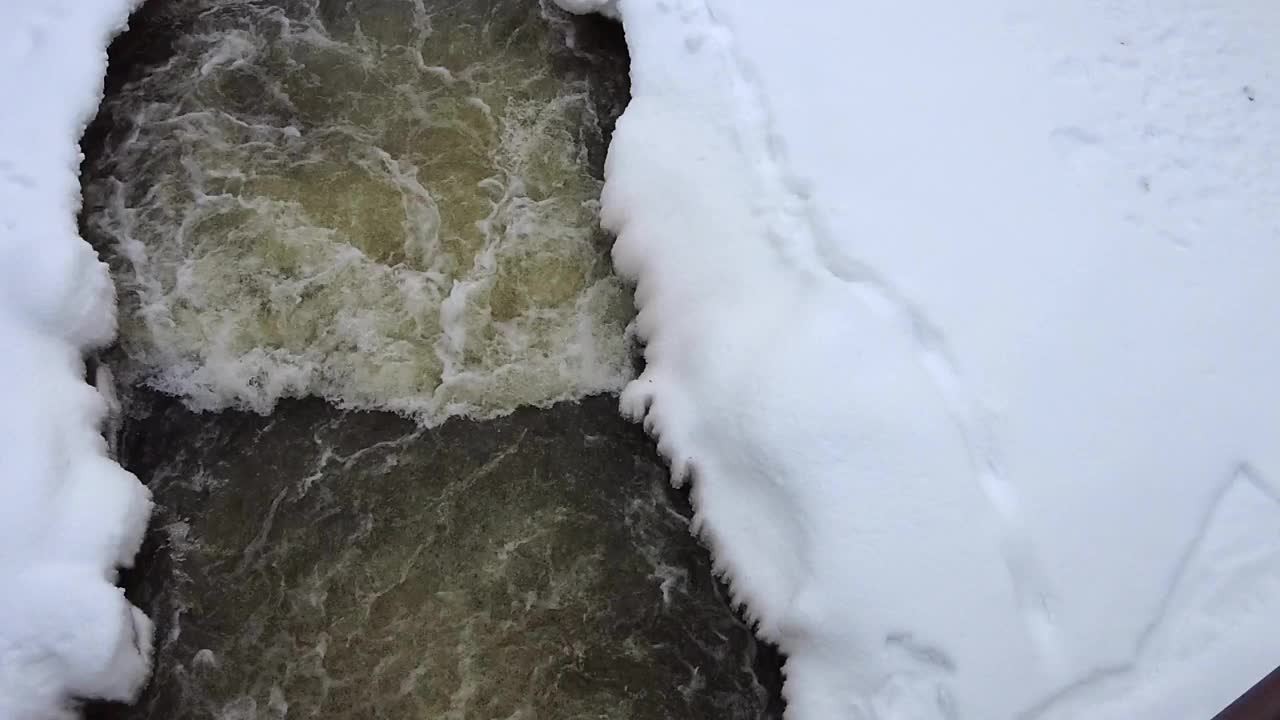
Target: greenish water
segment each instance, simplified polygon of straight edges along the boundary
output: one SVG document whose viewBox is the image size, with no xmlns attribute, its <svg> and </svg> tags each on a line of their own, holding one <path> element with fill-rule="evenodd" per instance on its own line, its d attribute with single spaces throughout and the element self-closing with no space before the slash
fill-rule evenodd
<svg viewBox="0 0 1280 720">
<path fill-rule="evenodd" d="M 283 718 L 570 719 L 775 718 L 781 715 L 778 660 L 730 611 L 699 544 L 687 532 L 688 509 L 640 428 L 622 421 L 610 396 L 632 373 L 629 291 L 608 272 L 609 239 L 596 230 L 596 201 L 608 135 L 627 98 L 627 63 L 619 29 L 603 21 L 567 18 L 534 1 L 151 0 L 112 48 L 106 102 L 85 138 L 83 229 L 113 266 L 122 305 L 121 344 L 103 357 L 125 384 L 119 459 L 153 489 L 158 509 L 127 591 L 158 623 L 156 671 L 139 705 L 88 707 L 89 718 L 252 720 Z"/>
<path fill-rule="evenodd" d="M 113 130 L 85 188 L 89 228 L 114 266 L 120 296 L 127 378 L 181 397 L 194 409 L 247 408 L 266 413 L 282 397 L 322 396 L 341 406 L 394 410 L 433 425 L 450 416 L 492 417 L 514 409 L 618 389 L 631 376 L 625 327 L 631 315 L 629 292 L 609 271 L 608 240 L 596 227 L 599 171 L 608 123 L 625 101 L 625 59 L 576 48 L 578 27 L 534 0 L 431 2 L 408 0 L 156 0 L 177 34 L 167 59 L 136 71 L 127 85 L 104 102 Z"/>
<path fill-rule="evenodd" d="M 141 705 L 119 715 L 152 718 L 587 718 L 636 719 L 773 717 L 772 662 L 726 606 L 704 552 L 687 532 L 687 511 L 641 430 L 618 418 L 612 397 L 526 410 L 482 424 L 458 419 L 428 430 L 385 413 L 341 412 L 319 400 L 284 401 L 270 417 L 236 411 L 196 414 L 155 393 L 137 394 L 123 459 L 146 479 L 162 506 L 131 593 L 159 622 L 158 669 Z"/>
</svg>

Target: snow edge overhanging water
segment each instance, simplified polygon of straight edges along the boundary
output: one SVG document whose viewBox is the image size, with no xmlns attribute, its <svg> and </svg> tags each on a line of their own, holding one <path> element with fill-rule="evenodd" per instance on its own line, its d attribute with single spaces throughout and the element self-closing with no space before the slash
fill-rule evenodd
<svg viewBox="0 0 1280 720">
<path fill-rule="evenodd" d="M 0 602 L 0 718 L 72 718 L 78 698 L 133 699 L 146 681 L 151 663 L 152 625 L 115 584 L 118 569 L 131 566 L 152 508 L 148 490 L 110 458 L 102 431 L 112 400 L 109 374 L 97 373 L 98 389 L 85 382 L 85 356 L 115 338 L 116 308 L 108 270 L 75 229 L 80 200 L 78 142 L 102 98 L 107 46 L 138 3 L 131 0 L 103 0 L 66 7 L 38 1 L 6 4 L 0 25 L 6 56 L 0 75 L 0 93 L 23 102 L 22 110 L 0 117 L 0 190 L 5 198 L 0 210 L 0 334 L 7 349 L 0 359 L 0 394 L 6 401 L 0 424 L 6 468 L 0 479 L 0 567 L 7 584 Z"/>
</svg>

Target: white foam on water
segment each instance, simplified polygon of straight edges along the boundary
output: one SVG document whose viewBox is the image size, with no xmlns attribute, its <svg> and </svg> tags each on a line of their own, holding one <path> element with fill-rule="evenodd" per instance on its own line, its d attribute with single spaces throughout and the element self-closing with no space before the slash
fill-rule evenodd
<svg viewBox="0 0 1280 720">
<path fill-rule="evenodd" d="M 318 394 L 344 407 L 391 409 L 433 424 L 450 416 L 491 417 L 517 408 L 619 389 L 630 376 L 627 333 L 630 301 L 605 260 L 607 244 L 595 225 L 599 184 L 588 169 L 589 144 L 601 142 L 588 81 L 555 67 L 555 30 L 536 5 L 495 2 L 428 11 L 418 2 L 388 0 L 339 8 L 316 2 L 276 6 L 214 1 L 197 4 L 192 27 L 181 31 L 175 56 L 110 100 L 110 109 L 127 130 L 115 134 L 102 178 L 87 191 L 95 233 L 114 248 L 122 290 L 122 344 L 135 363 L 133 376 L 200 409 L 243 407 L 266 413 L 281 398 Z"/>
</svg>

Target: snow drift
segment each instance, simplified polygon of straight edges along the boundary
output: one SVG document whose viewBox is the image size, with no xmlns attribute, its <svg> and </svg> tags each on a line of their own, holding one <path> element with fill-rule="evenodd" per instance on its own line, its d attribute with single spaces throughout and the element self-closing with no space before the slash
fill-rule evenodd
<svg viewBox="0 0 1280 720">
<path fill-rule="evenodd" d="M 622 407 L 654 433 L 677 482 L 692 475 L 696 525 L 759 632 L 787 652 L 785 693 L 791 718 L 1208 718 L 1280 661 L 1280 421 L 1280 135 L 1280 12 L 1245 0 L 1184 0 L 1141 8 L 1094 2 L 1043 7 L 993 0 L 955 5 L 618 0 L 633 63 L 633 99 L 617 127 L 607 167 L 601 220 L 616 235 L 615 266 L 634 280 L 647 368 L 623 393 Z M 604 5 L 576 0 L 561 4 L 581 12 Z"/>
<path fill-rule="evenodd" d="M 134 4 L 128 0 L 75 1 L 15 0 L 0 5 L 0 94 L 8 102 L 0 118 L 0 345 L 0 460 L 0 578 L 0 719 L 29 720 L 74 716 L 72 698 L 132 699 L 143 685 L 150 665 L 151 623 L 114 585 L 117 567 L 129 566 L 139 546 L 151 506 L 148 491 L 110 458 L 99 428 L 108 410 L 108 399 L 85 381 L 84 353 L 109 342 L 115 333 L 115 302 L 106 268 L 77 233 L 79 139 L 100 98 L 109 39 L 123 27 Z"/>
</svg>

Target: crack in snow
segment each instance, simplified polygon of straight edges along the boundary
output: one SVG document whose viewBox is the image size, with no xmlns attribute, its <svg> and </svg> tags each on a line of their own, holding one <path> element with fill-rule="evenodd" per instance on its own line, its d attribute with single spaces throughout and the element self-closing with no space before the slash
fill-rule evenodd
<svg viewBox="0 0 1280 720">
<path fill-rule="evenodd" d="M 1174 601 L 1185 586 L 1193 563 L 1205 544 L 1232 489 L 1241 484 L 1249 485 L 1274 504 L 1280 507 L 1280 496 L 1248 463 L 1240 463 L 1232 470 L 1213 492 L 1204 512 L 1171 573 L 1154 617 L 1138 637 L 1132 659 L 1124 663 L 1098 668 L 1019 715 L 1019 720 L 1032 720 L 1047 716 L 1050 712 L 1090 707 L 1098 699 L 1121 686 L 1133 685 L 1153 660 L 1152 646 L 1160 639 L 1176 630 L 1180 615 L 1174 612 Z"/>
</svg>

